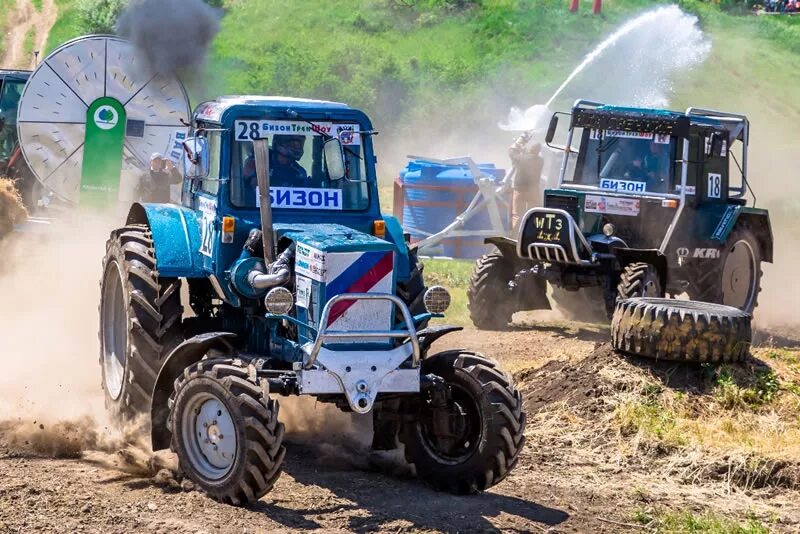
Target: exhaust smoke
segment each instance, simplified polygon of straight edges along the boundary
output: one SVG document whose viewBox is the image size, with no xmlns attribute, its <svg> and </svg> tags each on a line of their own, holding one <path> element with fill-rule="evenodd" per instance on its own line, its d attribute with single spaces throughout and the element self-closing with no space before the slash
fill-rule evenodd
<svg viewBox="0 0 800 534">
<path fill-rule="evenodd" d="M 219 30 L 222 11 L 209 6 L 201 0 L 133 0 L 120 16 L 117 22 L 117 33 L 131 42 L 144 60 L 144 67 L 151 76 L 177 73 L 188 79 L 196 79 L 204 69 L 210 45 Z"/>
</svg>

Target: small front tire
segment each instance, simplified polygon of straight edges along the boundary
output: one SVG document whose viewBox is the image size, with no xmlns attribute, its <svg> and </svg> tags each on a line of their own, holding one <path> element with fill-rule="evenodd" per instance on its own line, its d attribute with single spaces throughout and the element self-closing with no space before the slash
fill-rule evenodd
<svg viewBox="0 0 800 534">
<path fill-rule="evenodd" d="M 168 426 L 172 435 L 171 449 L 178 455 L 180 469 L 212 498 L 229 504 L 240 505 L 254 502 L 270 491 L 280 475 L 285 452 L 283 444 L 284 425 L 278 422 L 278 402 L 264 393 L 259 380 L 239 359 L 208 359 L 189 367 L 175 382 L 175 391 L 169 401 L 170 411 Z"/>
</svg>

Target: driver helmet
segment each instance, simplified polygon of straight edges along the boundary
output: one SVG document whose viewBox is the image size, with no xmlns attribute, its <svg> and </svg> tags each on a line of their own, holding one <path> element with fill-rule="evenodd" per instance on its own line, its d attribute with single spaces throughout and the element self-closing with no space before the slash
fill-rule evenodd
<svg viewBox="0 0 800 534">
<path fill-rule="evenodd" d="M 275 135 L 273 139 L 272 148 L 279 154 L 293 161 L 298 161 L 303 157 L 304 153 L 305 136 L 301 135 Z"/>
</svg>

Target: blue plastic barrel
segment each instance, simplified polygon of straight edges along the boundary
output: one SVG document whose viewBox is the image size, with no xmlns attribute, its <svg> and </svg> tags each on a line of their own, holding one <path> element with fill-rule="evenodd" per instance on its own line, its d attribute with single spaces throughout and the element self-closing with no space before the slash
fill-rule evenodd
<svg viewBox="0 0 800 534">
<path fill-rule="evenodd" d="M 477 187 L 470 172 L 466 166 L 444 165 L 423 160 L 411 160 L 400 173 L 395 194 L 402 192 L 402 203 L 395 202 L 395 213 L 402 221 L 404 227 L 411 235 L 412 241 L 419 241 L 451 224 L 467 207 L 477 192 Z M 474 259 L 484 253 L 486 249 L 482 238 L 448 238 L 427 253 L 449 257 Z M 492 228 L 487 211 L 474 216 L 463 229 L 467 230 L 484 230 Z M 505 175 L 505 170 L 496 168 L 494 164 L 483 164 L 477 165 L 486 174 L 492 176 L 499 182 Z M 500 214 L 507 220 L 508 214 L 504 212 Z"/>
</svg>

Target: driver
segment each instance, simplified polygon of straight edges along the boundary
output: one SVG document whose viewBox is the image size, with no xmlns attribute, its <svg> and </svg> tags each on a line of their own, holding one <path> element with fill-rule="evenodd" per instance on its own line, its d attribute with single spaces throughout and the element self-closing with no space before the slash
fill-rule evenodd
<svg viewBox="0 0 800 534">
<path fill-rule="evenodd" d="M 659 191 L 663 189 L 663 185 L 667 179 L 664 169 L 668 169 L 668 165 L 664 165 L 667 161 L 669 145 L 652 142 L 649 145 L 648 153 L 644 155 L 643 168 L 647 176 L 648 190 L 655 191 Z"/>
<path fill-rule="evenodd" d="M 308 186 L 308 173 L 298 162 L 304 156 L 305 135 L 274 135 L 272 143 L 272 149 L 270 153 L 270 185 L 279 187 Z"/>
</svg>

